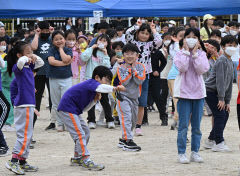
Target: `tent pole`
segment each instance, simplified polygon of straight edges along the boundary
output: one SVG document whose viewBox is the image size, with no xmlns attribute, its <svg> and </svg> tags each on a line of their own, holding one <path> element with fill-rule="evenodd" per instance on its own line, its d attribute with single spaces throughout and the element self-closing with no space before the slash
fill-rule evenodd
<svg viewBox="0 0 240 176">
<path fill-rule="evenodd" d="M 230 16 L 230 21 L 234 20 L 233 19 L 233 16 L 231 14 Z"/>
<path fill-rule="evenodd" d="M 184 24 L 185 26 L 187 22 L 185 21 L 187 21 L 187 17 L 184 17 Z"/>
<path fill-rule="evenodd" d="M 72 19 L 72 25 L 75 26 L 75 22 L 76 18 L 74 16 Z"/>
<path fill-rule="evenodd" d="M 14 17 L 12 20 L 12 38 L 14 35 Z"/>
<path fill-rule="evenodd" d="M 21 24 L 20 23 L 20 18 L 17 18 L 17 25 Z"/>
<path fill-rule="evenodd" d="M 238 14 L 238 23 L 240 23 L 240 14 Z"/>
<path fill-rule="evenodd" d="M 199 30 L 201 28 L 201 24 L 200 17 L 198 17 L 198 22 Z"/>
<path fill-rule="evenodd" d="M 131 21 L 132 17 L 129 17 L 128 20 L 128 27 L 132 26 L 131 25 Z"/>
<path fill-rule="evenodd" d="M 106 20 L 106 21 L 109 25 L 110 21 L 110 17 L 107 17 Z"/>
</svg>

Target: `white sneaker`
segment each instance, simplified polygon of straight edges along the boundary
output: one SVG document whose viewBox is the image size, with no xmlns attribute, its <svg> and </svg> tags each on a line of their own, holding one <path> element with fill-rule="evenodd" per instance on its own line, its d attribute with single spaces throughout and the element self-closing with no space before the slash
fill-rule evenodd
<svg viewBox="0 0 240 176">
<path fill-rule="evenodd" d="M 214 145 L 212 149 L 213 152 L 231 152 L 231 151 L 227 145 L 226 145 L 224 141 L 220 142 L 222 143 L 216 144 Z"/>
<path fill-rule="evenodd" d="M 64 125 L 59 125 L 57 128 L 58 133 L 59 132 L 63 132 L 64 130 Z"/>
<path fill-rule="evenodd" d="M 178 162 L 182 164 L 189 164 L 190 162 L 187 157 L 186 154 L 178 154 Z"/>
<path fill-rule="evenodd" d="M 110 129 L 114 129 L 115 127 L 114 121 L 106 123 L 108 124 L 108 128 Z"/>
<path fill-rule="evenodd" d="M 190 158 L 191 163 L 192 162 L 203 163 L 203 160 L 200 155 L 196 152 L 192 152 Z"/>
<path fill-rule="evenodd" d="M 100 120 L 96 122 L 96 125 L 99 126 L 106 126 L 107 125 L 106 122 L 105 122 L 101 120 Z"/>
<path fill-rule="evenodd" d="M 143 133 L 141 128 L 136 128 L 135 131 L 135 136 L 143 136 Z"/>
<path fill-rule="evenodd" d="M 7 132 L 12 132 L 16 131 L 14 127 L 12 127 L 9 125 L 4 125 L 2 129 L 2 131 Z"/>
<path fill-rule="evenodd" d="M 203 147 L 206 149 L 212 149 L 215 144 L 216 144 L 214 140 L 209 140 L 208 138 L 205 142 L 205 143 Z"/>
<path fill-rule="evenodd" d="M 96 129 L 96 123 L 90 122 L 89 121 L 88 125 L 90 129 Z"/>
</svg>

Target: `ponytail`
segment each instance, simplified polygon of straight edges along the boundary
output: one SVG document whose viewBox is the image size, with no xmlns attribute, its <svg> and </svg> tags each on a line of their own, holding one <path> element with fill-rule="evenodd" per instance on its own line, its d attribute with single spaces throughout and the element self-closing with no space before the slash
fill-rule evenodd
<svg viewBox="0 0 240 176">
<path fill-rule="evenodd" d="M 12 73 L 12 69 L 15 64 L 17 63 L 18 59 L 17 54 L 19 53 L 23 54 L 23 51 L 25 47 L 24 46 L 28 45 L 28 43 L 24 41 L 20 41 L 16 42 L 16 43 L 8 53 L 6 57 L 7 65 L 7 71 L 10 77 L 11 77 Z"/>
</svg>

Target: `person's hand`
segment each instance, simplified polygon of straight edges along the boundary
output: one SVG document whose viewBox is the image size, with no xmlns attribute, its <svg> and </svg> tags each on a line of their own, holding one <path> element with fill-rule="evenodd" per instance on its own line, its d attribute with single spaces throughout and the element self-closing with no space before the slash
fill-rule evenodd
<svg viewBox="0 0 240 176">
<path fill-rule="evenodd" d="M 94 44 L 94 46 L 93 44 L 91 48 L 93 49 L 98 48 L 98 44 Z"/>
<path fill-rule="evenodd" d="M 194 47 L 192 51 L 194 55 L 195 54 L 196 54 L 197 51 L 200 46 L 199 40 Z"/>
<path fill-rule="evenodd" d="M 105 55 L 108 55 L 107 50 L 106 48 L 102 49 L 101 49 Z"/>
<path fill-rule="evenodd" d="M 153 19 L 150 26 L 152 32 L 153 32 L 154 35 L 157 31 L 156 30 L 156 26 L 153 21 Z"/>
<path fill-rule="evenodd" d="M 64 48 L 64 46 L 66 45 L 63 44 L 59 45 L 59 51 Z"/>
<path fill-rule="evenodd" d="M 142 24 L 142 20 L 141 22 L 140 16 L 137 21 L 137 25 L 140 27 Z"/>
<path fill-rule="evenodd" d="M 176 38 L 178 37 L 172 36 L 171 36 L 171 38 L 174 42 L 178 42 L 180 41 Z"/>
<path fill-rule="evenodd" d="M 54 31 L 54 27 L 50 26 L 49 29 L 50 34 L 52 34 Z"/>
<path fill-rule="evenodd" d="M 99 93 L 96 93 L 96 95 L 94 99 L 95 102 L 100 101 L 101 97 L 101 93 L 97 92 Z"/>
<path fill-rule="evenodd" d="M 35 109 L 34 108 L 34 112 L 39 118 L 40 115 L 39 111 Z"/>
<path fill-rule="evenodd" d="M 120 64 L 123 62 L 123 59 L 117 59 L 117 63 Z"/>
<path fill-rule="evenodd" d="M 229 114 L 230 112 L 230 104 L 227 104 L 226 106 L 226 110 Z"/>
<path fill-rule="evenodd" d="M 225 102 L 224 101 L 220 101 L 220 99 L 217 106 L 220 111 L 224 109 L 225 107 Z"/>
<path fill-rule="evenodd" d="M 39 36 L 40 35 L 41 29 L 38 27 L 39 28 L 35 29 L 35 34 Z"/>
<path fill-rule="evenodd" d="M 154 71 L 153 74 L 153 76 L 158 77 L 159 76 L 159 72 L 158 71 Z"/>
<path fill-rule="evenodd" d="M 117 91 L 126 91 L 126 88 L 122 85 L 118 85 L 116 88 Z"/>
<path fill-rule="evenodd" d="M 187 44 L 186 39 L 184 39 L 183 42 L 183 48 L 187 51 L 189 51 L 189 48 Z"/>
</svg>

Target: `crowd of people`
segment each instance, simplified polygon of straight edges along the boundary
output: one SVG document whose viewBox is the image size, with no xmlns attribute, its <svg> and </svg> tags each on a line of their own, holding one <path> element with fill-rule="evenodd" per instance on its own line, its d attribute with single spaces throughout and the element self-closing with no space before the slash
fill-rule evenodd
<svg viewBox="0 0 240 176">
<path fill-rule="evenodd" d="M 21 175 L 29 171 L 38 171 L 37 167 L 29 164 L 26 160 L 29 154 L 30 148 L 34 148 L 33 130 L 39 115 L 43 94 L 47 86 L 49 106 L 51 116 L 50 123 L 45 130 L 56 130 L 61 132 L 68 130 L 75 144 L 74 155 L 71 159 L 71 165 L 79 165 L 90 170 L 103 170 L 104 166 L 91 161 L 87 146 L 90 136 L 89 129 L 94 129 L 98 126 L 105 126 L 110 129 L 120 124 L 122 134 L 118 142 L 118 147 L 125 151 L 140 151 L 141 147 L 136 144 L 133 139 L 134 136 L 143 136 L 142 125 L 148 125 L 148 112 L 155 111 L 154 102 L 158 111 L 162 126 L 168 126 L 168 119 L 172 117 L 171 131 L 177 129 L 177 137 L 178 161 L 184 164 L 192 162 L 202 163 L 204 159 L 200 156 L 199 151 L 202 134 L 200 128 L 202 115 L 212 116 L 212 129 L 207 140 L 203 144 L 206 149 L 210 149 L 215 152 L 227 152 L 231 151 L 224 141 L 223 133 L 230 113 L 230 104 L 233 83 L 239 81 L 238 74 L 240 54 L 240 34 L 239 23 L 231 21 L 227 24 L 220 20 L 216 20 L 212 15 L 206 14 L 203 18 L 203 27 L 199 28 L 197 17 L 190 17 L 189 24 L 178 27 L 173 20 L 159 25 L 159 17 L 149 21 L 142 18 L 132 20 L 132 26 L 126 27 L 119 21 L 112 27 L 106 22 L 96 23 L 94 33 L 86 33 L 84 24 L 81 19 L 77 19 L 77 25 L 73 26 L 70 18 L 66 18 L 66 25 L 62 28 L 55 28 L 46 21 L 40 21 L 32 31 L 18 30 L 15 36 L 11 38 L 6 35 L 5 27 L 0 25 L 0 65 L 1 69 L 0 94 L 0 156 L 6 156 L 11 152 L 3 135 L 3 131 L 16 131 L 17 136 L 16 143 L 12 151 L 12 158 L 5 165 L 10 171 Z M 186 154 L 186 144 L 191 140 L 191 155 L 189 160 Z M 240 95 L 239 93 L 237 105 L 238 118 L 240 127 Z M 96 121 L 95 109 L 101 110 L 99 121 Z M 189 125 L 192 133 L 191 139 L 186 138 Z M 84 111 L 88 113 L 87 124 L 82 116 Z M 168 112 L 170 103 L 173 111 Z"/>
</svg>

